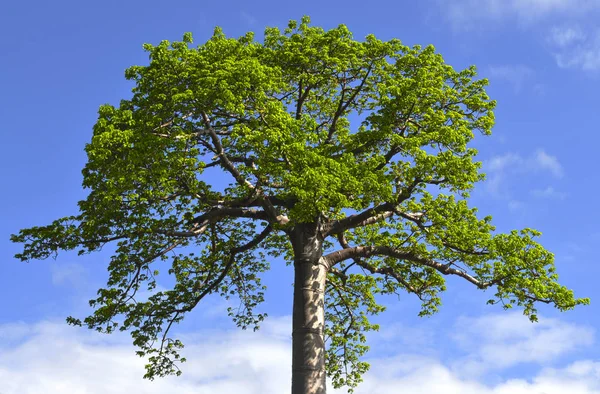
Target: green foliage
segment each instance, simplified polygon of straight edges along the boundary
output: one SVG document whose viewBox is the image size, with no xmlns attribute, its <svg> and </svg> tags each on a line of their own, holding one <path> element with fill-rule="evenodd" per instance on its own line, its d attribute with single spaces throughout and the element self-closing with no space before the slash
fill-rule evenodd
<svg viewBox="0 0 600 394">
<path fill-rule="evenodd" d="M 357 385 L 369 365 L 359 359 L 367 350 L 365 332 L 378 329 L 367 318 L 384 310 L 374 299 L 378 294 L 413 293 L 422 301 L 421 316 L 437 312 L 445 286 L 444 275 L 458 275 L 482 289 L 494 287 L 497 294 L 488 302 L 522 306 L 531 320 L 536 320 L 535 302 L 549 303 L 564 311 L 590 300 L 574 298 L 573 292 L 558 283 L 552 255 L 534 240 L 540 234 L 530 229 L 497 235 L 489 217 L 479 219 L 466 200 L 476 181 L 483 179 L 474 149 L 468 145 L 477 133 L 490 135 L 495 104 L 485 93 L 486 79 L 477 80 L 474 66 L 457 72 L 431 47 L 406 47 L 398 40 L 382 41 L 371 35 L 357 42 L 344 24 L 328 31 L 310 25 L 308 16 L 284 29 L 266 28 L 262 44 L 249 33 L 237 39 L 227 38 L 219 27 L 208 41 L 194 48 L 190 32 L 179 42 L 143 45 L 150 58 L 149 65 L 128 67 L 125 78 L 135 82 L 132 97 L 114 105 L 101 105 L 91 141 L 85 148 L 89 159 L 82 173 L 89 196 L 79 203 L 79 213 L 44 226 L 22 230 L 10 239 L 25 244 L 20 260 L 45 259 L 61 250 L 96 251 L 109 242 L 116 242 L 116 250 L 110 260 L 108 285 L 89 303 L 96 311 L 83 321 L 70 317 L 67 322 L 104 332 L 130 330 L 140 356 L 150 356 L 146 378 L 178 372 L 180 341 L 167 338 L 168 330 L 210 293 L 239 298 L 239 307 L 229 312 L 240 328 L 257 327 L 266 315 L 254 311 L 264 297 L 259 275 L 269 268 L 268 258 L 283 255 L 288 262 L 294 259 L 287 234 L 296 224 L 318 222 L 322 229 L 325 258 L 332 263 L 327 282 L 326 304 L 327 370 L 336 387 Z M 168 272 L 177 282 L 173 289 L 157 292 L 144 301 L 134 299 L 139 289 L 155 290 L 158 261 L 170 262 Z M 229 183 L 225 188 L 211 182 L 216 168 Z M 347 258 L 337 258 L 338 243 Z"/>
</svg>

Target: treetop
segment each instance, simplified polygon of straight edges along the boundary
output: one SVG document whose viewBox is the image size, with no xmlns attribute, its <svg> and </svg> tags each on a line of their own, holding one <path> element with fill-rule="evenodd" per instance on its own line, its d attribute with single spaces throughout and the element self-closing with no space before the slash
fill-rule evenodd
<svg viewBox="0 0 600 394">
<path fill-rule="evenodd" d="M 344 24 L 329 30 L 310 25 L 309 17 L 289 22 L 287 29 L 267 28 L 261 43 L 250 33 L 230 39 L 217 27 L 209 40 L 194 47 L 191 33 L 185 33 L 182 41 L 143 45 L 149 56 L 149 65 L 128 67 L 124 76 L 135 83 L 131 97 L 115 105 L 101 105 L 90 143 L 85 147 L 89 159 L 83 170 L 83 185 L 90 193 L 79 205 L 79 213 L 43 226 L 22 230 L 10 239 L 24 244 L 24 250 L 15 257 L 25 261 L 50 257 L 60 250 L 96 251 L 109 242 L 116 242 L 116 250 L 110 261 L 108 284 L 90 304 L 98 309 L 84 321 L 88 327 L 108 332 L 120 325 L 120 330 L 130 329 L 142 355 L 155 353 L 147 377 L 170 373 L 175 366 L 169 358 L 182 344 L 165 337 L 172 323 L 179 321 L 211 292 L 241 298 L 241 307 L 229 312 L 241 327 L 257 325 L 266 315 L 253 312 L 264 296 L 259 274 L 268 269 L 268 256 L 284 256 L 289 263 L 295 259 L 289 232 L 299 226 L 311 226 L 323 244 L 322 262 L 328 266 L 328 329 L 332 349 L 327 364 L 336 384 L 355 384 L 366 367 L 356 359 L 366 351 L 363 332 L 375 328 L 364 316 L 384 310 L 374 300 L 374 295 L 407 291 L 421 299 L 423 316 L 437 311 L 447 275 L 457 275 L 481 289 L 496 288 L 490 303 L 522 306 L 531 320 L 536 320 L 536 302 L 549 303 L 564 311 L 588 302 L 557 282 L 553 255 L 535 240 L 541 234 L 531 228 L 497 235 L 489 217 L 478 217 L 477 210 L 468 206 L 469 191 L 484 177 L 471 142 L 477 134 L 489 135 L 493 126 L 495 101 L 486 94 L 487 79 L 477 79 L 475 66 L 458 71 L 446 63 L 432 46 L 404 46 L 399 39 L 383 41 L 370 34 L 358 42 Z M 134 295 L 144 282 L 149 289 L 156 287 L 154 261 L 170 261 L 169 274 L 177 280 L 174 289 L 155 293 L 145 302 L 135 302 Z M 341 304 L 353 306 L 364 319 L 351 319 Z M 342 363 L 352 363 L 354 372 L 343 372 Z M 159 351 L 153 348 L 154 339 L 163 336 Z M 112 320 L 118 314 L 126 317 L 121 324 Z M 343 357 L 334 352 L 342 348 L 348 351 Z"/>
</svg>

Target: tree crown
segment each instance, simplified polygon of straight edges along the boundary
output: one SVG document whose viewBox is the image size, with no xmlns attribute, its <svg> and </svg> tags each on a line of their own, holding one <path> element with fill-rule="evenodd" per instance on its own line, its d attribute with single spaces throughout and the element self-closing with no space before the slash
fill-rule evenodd
<svg viewBox="0 0 600 394">
<path fill-rule="evenodd" d="M 531 320 L 536 320 L 536 302 L 545 302 L 565 311 L 590 300 L 575 298 L 572 291 L 557 283 L 552 254 L 534 240 L 541 234 L 531 228 L 497 235 L 489 217 L 479 218 L 466 201 L 475 183 L 483 178 L 475 151 L 469 144 L 476 134 L 490 135 L 495 102 L 485 93 L 486 79 L 476 79 L 475 67 L 456 72 L 432 47 L 407 47 L 398 40 L 381 41 L 372 35 L 356 42 L 344 24 L 325 32 L 305 17 L 284 29 L 266 28 L 262 44 L 249 33 L 237 39 L 226 37 L 218 27 L 208 42 L 192 48 L 192 34 L 186 33 L 180 42 L 143 45 L 151 60 L 148 65 L 127 68 L 126 78 L 135 82 L 132 97 L 116 105 L 101 105 L 87 153 L 83 184 L 91 193 L 79 205 L 79 213 L 44 226 L 21 230 L 12 240 L 24 243 L 24 251 L 15 256 L 21 260 L 44 259 L 60 250 L 97 251 L 108 242 L 116 242 L 107 285 L 90 304 L 97 309 L 83 323 L 99 331 L 130 330 L 141 355 L 151 355 L 146 378 L 175 372 L 181 342 L 167 338 L 167 331 L 209 293 L 240 297 L 240 307 L 228 310 L 241 327 L 256 326 L 266 315 L 254 311 L 264 296 L 259 274 L 268 269 L 267 256 L 284 256 L 291 263 L 294 255 L 288 235 L 293 227 L 312 223 L 323 242 L 324 260 L 328 267 L 326 310 L 328 343 L 327 366 L 335 385 L 355 386 L 368 365 L 358 359 L 366 350 L 364 332 L 377 328 L 366 316 L 383 311 L 374 295 L 407 291 L 422 299 L 422 316 L 434 313 L 440 305 L 440 294 L 445 288 L 444 275 L 457 275 L 482 289 L 493 287 L 497 290 L 490 302 L 522 306 Z M 169 274 L 175 278 L 175 288 L 157 292 L 144 301 L 136 301 L 135 294 L 143 285 L 154 290 L 158 273 L 154 261 L 170 260 Z M 69 318 L 69 323 L 81 325 L 80 319 Z"/>
</svg>

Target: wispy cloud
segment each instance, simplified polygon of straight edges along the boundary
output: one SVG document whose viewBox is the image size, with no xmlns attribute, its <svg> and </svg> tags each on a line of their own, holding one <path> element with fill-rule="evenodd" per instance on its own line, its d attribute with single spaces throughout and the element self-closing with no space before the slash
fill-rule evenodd
<svg viewBox="0 0 600 394">
<path fill-rule="evenodd" d="M 513 88 L 516 93 L 520 92 L 526 82 L 534 76 L 534 72 L 531 68 L 524 65 L 495 65 L 489 67 L 489 74 L 493 85 L 495 80 L 502 80 L 509 83 Z"/>
<path fill-rule="evenodd" d="M 64 285 L 82 286 L 87 280 L 87 272 L 84 267 L 80 264 L 68 263 L 64 263 L 60 264 L 55 262 L 50 266 L 52 283 L 57 286 Z"/>
<path fill-rule="evenodd" d="M 566 193 L 558 191 L 553 187 L 549 186 L 543 189 L 534 189 L 531 193 L 534 197 L 546 199 L 553 199 L 562 200 L 566 198 Z"/>
<path fill-rule="evenodd" d="M 0 337 L 0 392 L 5 394 L 40 393 L 104 393 L 125 394 L 134 393 L 157 394 L 177 392 L 181 394 L 204 393 L 221 394 L 239 392 L 251 394 L 279 394 L 290 390 L 290 342 L 291 318 L 283 317 L 267 321 L 263 330 L 257 332 L 227 331 L 204 331 L 194 334 L 184 350 L 189 361 L 184 364 L 184 374 L 180 377 L 159 378 L 152 382 L 141 379 L 144 361 L 135 355 L 126 335 L 121 333 L 105 336 L 89 331 L 69 327 L 61 322 L 41 322 L 36 324 L 11 326 L 9 330 L 22 330 L 22 341 L 15 344 Z M 504 378 L 492 385 L 483 379 L 465 375 L 444 364 L 438 358 L 409 353 L 399 347 L 391 357 L 369 359 L 372 366 L 356 394 L 395 394 L 400 391 L 406 394 L 436 393 L 487 394 L 564 394 L 599 394 L 600 363 L 582 360 L 554 369 L 545 368 L 530 380 Z M 591 330 L 554 320 L 542 318 L 540 324 L 531 324 L 522 316 L 504 314 L 461 320 L 455 327 L 465 335 L 454 338 L 468 351 L 470 356 L 493 368 L 527 362 L 544 363 L 590 341 Z M 343 394 L 345 390 L 334 390 L 329 386 L 328 392 Z M 5 332 L 5 325 L 0 325 L 0 332 Z"/>
<path fill-rule="evenodd" d="M 254 16 L 244 11 L 241 11 L 240 14 L 241 19 L 246 23 L 246 25 L 250 27 L 254 27 L 257 23 L 257 18 Z"/>
<path fill-rule="evenodd" d="M 523 163 L 523 159 L 520 155 L 513 153 L 508 153 L 500 156 L 496 156 L 489 160 L 487 167 L 490 171 L 502 171 L 511 166 L 515 165 L 519 165 Z"/>
<path fill-rule="evenodd" d="M 557 65 L 562 68 L 566 68 L 579 69 L 585 71 L 596 71 L 600 70 L 600 29 L 597 29 L 591 33 L 586 33 L 583 29 L 578 26 L 562 26 L 552 28 L 549 38 L 550 44 L 554 47 L 552 49 Z"/>
<path fill-rule="evenodd" d="M 600 9 L 600 1 L 596 0 L 455 0 L 453 1 L 441 1 L 440 3 L 445 9 L 445 14 L 454 28 L 460 30 L 466 30 L 476 27 L 485 27 L 491 21 L 513 20 L 525 25 L 533 23 L 556 15 L 565 16 L 574 16 L 583 15 L 587 12 L 594 9 Z"/>
<path fill-rule="evenodd" d="M 586 35 L 579 26 L 569 26 L 565 27 L 552 27 L 549 37 L 550 42 L 555 45 L 562 48 L 569 46 L 582 41 L 586 39 Z"/>
<path fill-rule="evenodd" d="M 544 150 L 540 149 L 536 151 L 534 159 L 531 163 L 533 168 L 537 168 L 550 171 L 555 177 L 560 178 L 565 174 L 562 167 L 556 156 L 548 155 Z"/>
<path fill-rule="evenodd" d="M 596 21 L 600 15 L 600 0 L 456 0 L 450 1 L 438 0 L 439 7 L 454 30 L 459 31 L 478 29 L 487 29 L 494 26 L 503 26 L 507 23 L 515 23 L 522 28 L 530 29 L 535 26 L 547 26 L 559 20 L 566 24 L 548 28 L 547 40 L 551 46 L 551 51 L 556 63 L 561 68 L 576 69 L 587 71 L 600 71 L 600 31 L 597 27 Z M 512 78 L 522 78 L 515 74 L 510 74 L 508 70 L 499 69 L 499 73 L 508 75 Z M 592 23 L 593 28 L 589 29 L 582 28 L 578 23 L 585 24 Z"/>
<path fill-rule="evenodd" d="M 515 174 L 547 172 L 556 178 L 562 178 L 564 175 L 564 170 L 560 162 L 557 157 L 549 154 L 544 149 L 539 149 L 528 157 L 524 157 L 516 153 L 511 152 L 501 155 L 493 157 L 484 163 L 484 169 L 488 176 L 486 183 L 487 190 L 491 193 L 500 196 L 507 193 L 502 192 L 504 182 L 509 174 Z"/>
<path fill-rule="evenodd" d="M 436 334 L 434 325 L 429 325 L 424 321 L 418 326 L 412 326 L 398 322 L 383 324 L 378 332 L 369 335 L 369 344 L 372 346 L 387 349 L 392 349 L 401 347 L 406 353 L 418 351 L 422 354 L 428 354 L 433 353 Z"/>
<path fill-rule="evenodd" d="M 521 210 L 525 208 L 525 203 L 521 202 L 523 201 L 514 200 L 510 200 L 508 203 L 508 209 L 512 212 L 516 212 Z"/>
<path fill-rule="evenodd" d="M 549 154 L 544 149 L 539 149 L 532 155 L 525 158 L 518 154 L 514 153 L 507 153 L 503 155 L 493 157 L 488 161 L 486 163 L 486 170 L 494 172 L 503 172 L 511 169 L 515 169 L 521 171 L 530 172 L 547 171 L 557 178 L 564 176 L 564 170 L 557 157 Z"/>
</svg>

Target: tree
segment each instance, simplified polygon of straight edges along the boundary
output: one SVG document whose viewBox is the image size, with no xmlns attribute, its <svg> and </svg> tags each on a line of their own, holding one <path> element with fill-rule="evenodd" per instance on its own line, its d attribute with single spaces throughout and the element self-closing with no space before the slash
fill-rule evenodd
<svg viewBox="0 0 600 394">
<path fill-rule="evenodd" d="M 590 300 L 574 298 L 573 292 L 558 283 L 552 255 L 534 240 L 541 234 L 531 229 L 497 234 L 489 216 L 481 218 L 466 203 L 475 183 L 483 179 L 475 149 L 468 146 L 475 133 L 490 135 L 495 104 L 485 92 L 486 79 L 476 80 L 475 67 L 456 72 L 431 46 L 409 48 L 396 39 L 381 41 L 372 35 L 356 42 L 344 24 L 328 31 L 310 25 L 309 17 L 291 22 L 282 34 L 277 28 L 266 28 L 263 44 L 255 41 L 251 32 L 237 39 L 227 38 L 218 27 L 207 42 L 193 49 L 189 32 L 180 42 L 143 45 L 151 60 L 148 66 L 132 66 L 126 72 L 126 79 L 136 82 L 132 97 L 115 106 L 101 105 L 87 154 L 83 186 L 90 190 L 77 215 L 58 219 L 49 225 L 22 230 L 10 239 L 25 245 L 16 258 L 26 261 L 54 256 L 59 250 L 76 250 L 81 254 L 97 251 L 106 244 L 115 243 L 107 284 L 90 303 L 96 310 L 83 321 L 69 316 L 67 322 L 103 332 L 129 329 L 140 356 L 148 356 L 146 379 L 179 372 L 181 342 L 168 337 L 169 330 L 210 293 L 239 298 L 240 307 L 228 309 L 237 326 L 257 328 L 266 315 L 256 310 L 264 295 L 259 275 L 269 268 L 268 259 L 282 256 L 294 268 L 292 394 L 324 394 L 326 370 L 335 387 L 355 387 L 369 366 L 359 358 L 366 352 L 365 333 L 379 328 L 367 318 L 384 310 L 374 297 L 407 291 L 422 300 L 421 316 L 436 313 L 447 275 L 455 275 L 483 290 L 496 289 L 488 303 L 524 307 L 524 314 L 535 322 L 537 302 L 552 304 L 562 312 Z M 169 261 L 168 274 L 176 280 L 173 288 L 136 301 L 140 288 L 155 289 L 159 261 Z M 219 178 L 231 180 L 225 188 L 211 182 L 211 171 L 220 171 Z"/>
</svg>

